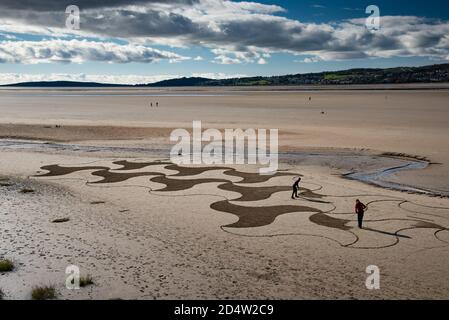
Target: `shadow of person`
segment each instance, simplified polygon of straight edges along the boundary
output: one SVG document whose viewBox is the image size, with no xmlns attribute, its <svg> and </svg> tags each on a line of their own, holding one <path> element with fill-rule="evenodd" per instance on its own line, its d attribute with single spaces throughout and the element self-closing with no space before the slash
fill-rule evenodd
<svg viewBox="0 0 449 320">
<path fill-rule="evenodd" d="M 412 239 L 412 238 L 408 236 L 402 235 L 396 233 L 392 233 L 380 230 L 378 230 L 370 228 L 364 228 L 364 230 L 370 231 L 386 235 L 388 235 L 396 237 L 408 239 Z"/>
</svg>

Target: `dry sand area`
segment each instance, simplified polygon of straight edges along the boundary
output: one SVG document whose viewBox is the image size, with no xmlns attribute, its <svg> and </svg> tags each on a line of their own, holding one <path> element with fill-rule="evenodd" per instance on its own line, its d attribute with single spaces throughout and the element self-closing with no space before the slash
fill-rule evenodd
<svg viewBox="0 0 449 320">
<path fill-rule="evenodd" d="M 228 128 L 280 128 L 281 151 L 319 150 L 323 152 L 363 153 L 369 156 L 393 152 L 428 158 L 432 163 L 427 169 L 402 171 L 389 178 L 396 182 L 449 193 L 449 103 L 449 92 L 444 90 L 382 91 L 256 91 L 205 89 L 195 92 L 174 90 L 106 90 L 0 91 L 0 254 L 0 258 L 12 259 L 16 267 L 12 272 L 0 273 L 0 286 L 7 299 L 29 299 L 33 286 L 54 285 L 61 299 L 432 299 L 447 299 L 449 295 L 449 198 L 401 192 L 342 178 L 340 174 L 372 164 L 368 161 L 337 166 L 331 161 L 283 162 L 277 175 L 261 177 L 254 166 L 179 167 L 162 156 L 146 156 L 136 153 L 136 148 L 166 150 L 169 146 L 168 136 L 172 128 L 190 128 L 192 120 L 202 120 L 205 127 Z M 65 268 L 71 264 L 79 266 L 82 275 L 91 275 L 95 284 L 73 291 L 65 288 Z M 22 139 L 60 143 L 71 148 L 45 149 L 40 145 L 5 147 L 4 141 Z M 368 265 L 378 265 L 381 273 L 380 290 L 368 290 L 365 285 Z M 358 229 L 353 207 L 357 198 L 368 205 L 364 230 Z M 298 175 L 303 175 L 301 197 L 296 200 L 291 199 L 291 186 Z M 92 152 L 82 146 L 120 147 L 133 152 L 114 154 L 114 149 Z M 393 166 L 394 161 L 386 159 L 378 168 Z M 160 103 L 158 108 L 148 106 L 151 101 Z"/>
</svg>

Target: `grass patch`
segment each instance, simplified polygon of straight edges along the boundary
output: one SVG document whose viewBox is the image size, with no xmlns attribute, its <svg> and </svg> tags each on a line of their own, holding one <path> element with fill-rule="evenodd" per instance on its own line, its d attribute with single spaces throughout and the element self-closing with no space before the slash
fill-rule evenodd
<svg viewBox="0 0 449 320">
<path fill-rule="evenodd" d="M 80 287 L 85 287 L 90 285 L 94 285 L 94 283 L 92 277 L 89 275 L 85 275 L 87 276 L 81 276 L 80 279 Z"/>
<path fill-rule="evenodd" d="M 33 300 L 49 300 L 56 299 L 57 295 L 55 288 L 52 286 L 44 286 L 40 287 L 35 287 L 32 289 L 31 296 Z"/>
<path fill-rule="evenodd" d="M 26 189 L 22 189 L 20 192 L 24 194 L 32 193 L 36 192 L 32 189 L 24 188 Z"/>
<path fill-rule="evenodd" d="M 0 272 L 8 272 L 13 271 L 14 267 L 14 263 L 11 260 L 7 259 L 0 259 Z"/>
<path fill-rule="evenodd" d="M 325 80 L 330 81 L 339 81 L 344 80 L 349 77 L 347 76 L 349 75 L 335 74 L 326 74 L 324 77 Z"/>
<path fill-rule="evenodd" d="M 70 218 L 60 218 L 52 220 L 52 223 L 62 223 L 69 222 L 70 220 Z"/>
</svg>

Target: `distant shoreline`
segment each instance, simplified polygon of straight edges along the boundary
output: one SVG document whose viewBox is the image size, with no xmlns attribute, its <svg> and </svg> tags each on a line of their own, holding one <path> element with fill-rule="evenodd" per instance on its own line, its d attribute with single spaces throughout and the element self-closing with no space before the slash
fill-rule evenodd
<svg viewBox="0 0 449 320">
<path fill-rule="evenodd" d="M 272 86 L 185 86 L 163 87 L 124 86 L 118 86 L 116 87 L 107 85 L 103 86 L 101 85 L 94 87 L 91 86 L 87 87 L 80 86 L 68 87 L 49 87 L 43 86 L 27 87 L 8 85 L 0 86 L 0 91 L 7 91 L 9 90 L 18 91 L 94 91 L 98 90 L 105 91 L 112 91 L 123 92 L 130 91 L 134 92 L 139 91 L 178 91 L 183 92 L 212 91 L 239 91 L 243 92 L 260 91 L 278 91 L 282 92 L 295 91 L 301 92 L 314 91 L 393 91 L 442 90 L 449 90 L 449 82 L 447 83 L 421 83 L 399 84 L 377 84 L 343 85 L 310 85 Z"/>
<path fill-rule="evenodd" d="M 334 71 L 327 71 L 314 73 L 282 75 L 278 76 L 257 76 L 236 78 L 218 79 L 214 79 L 198 77 L 185 77 L 165 80 L 153 83 L 139 84 L 117 84 L 90 82 L 66 81 L 62 80 L 52 81 L 46 81 L 26 82 L 4 85 L 0 87 L 22 87 L 26 88 L 35 87 L 43 88 L 56 87 L 84 87 L 139 88 L 198 87 L 251 87 L 260 86 L 265 87 L 274 86 L 278 87 L 287 86 L 326 86 L 377 85 L 382 86 L 396 84 L 400 85 L 421 84 L 449 84 L 449 64 L 439 64 L 416 67 L 377 68 L 364 68 Z"/>
</svg>

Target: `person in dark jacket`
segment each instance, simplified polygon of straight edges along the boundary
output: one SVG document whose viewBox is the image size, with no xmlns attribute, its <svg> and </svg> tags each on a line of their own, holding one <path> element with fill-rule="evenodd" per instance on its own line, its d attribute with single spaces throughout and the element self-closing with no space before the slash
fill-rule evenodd
<svg viewBox="0 0 449 320">
<path fill-rule="evenodd" d="M 367 209 L 367 206 L 364 204 L 358 199 L 356 201 L 355 207 L 355 211 L 358 217 L 358 225 L 360 229 L 363 229 L 363 222 L 365 210 Z"/>
<path fill-rule="evenodd" d="M 299 197 L 298 192 L 300 187 L 299 186 L 300 183 L 302 179 L 301 178 L 300 176 L 297 181 L 294 183 L 293 188 L 292 199 L 300 198 Z"/>
</svg>

